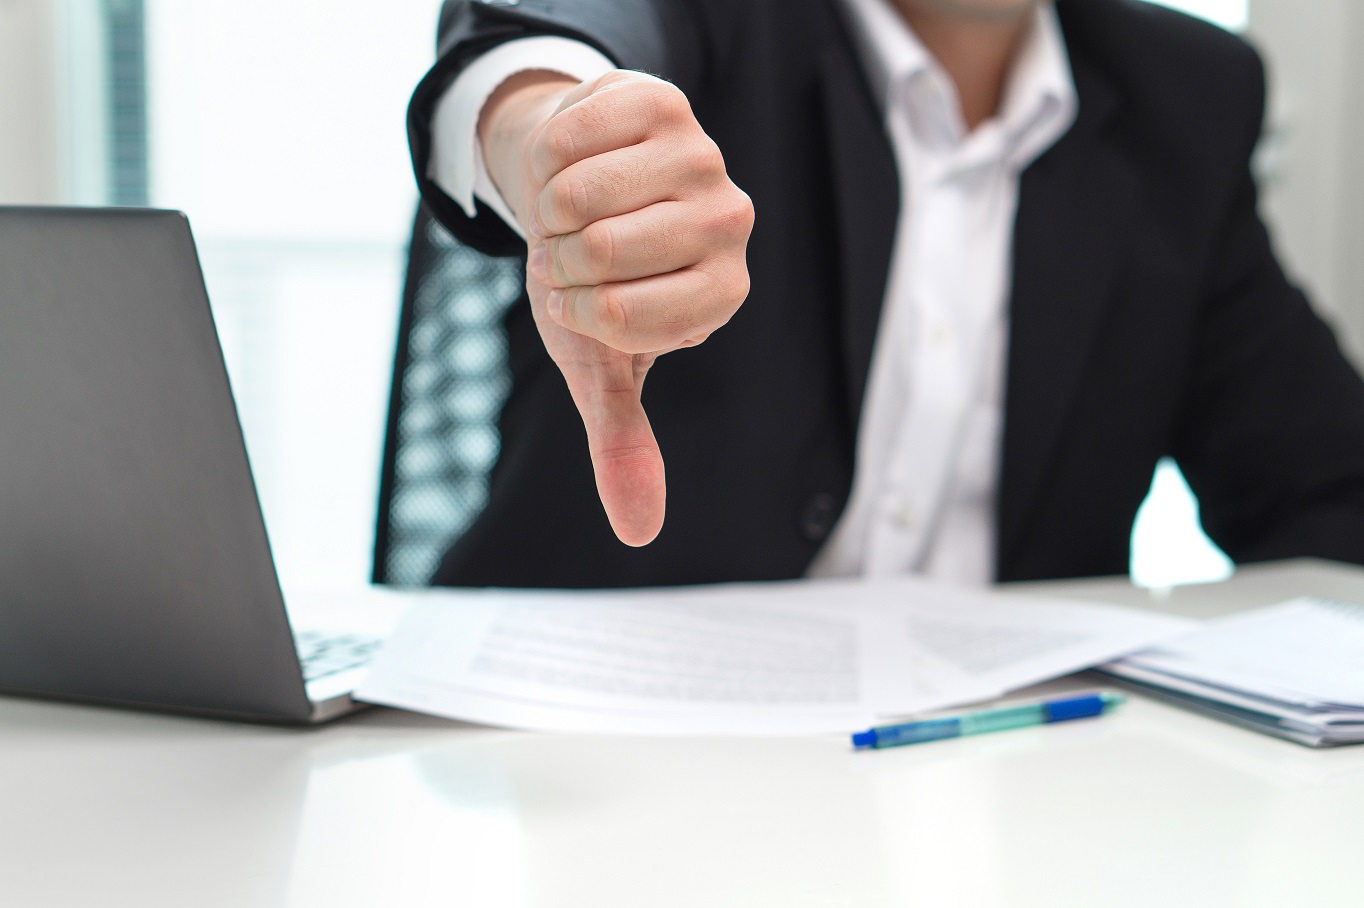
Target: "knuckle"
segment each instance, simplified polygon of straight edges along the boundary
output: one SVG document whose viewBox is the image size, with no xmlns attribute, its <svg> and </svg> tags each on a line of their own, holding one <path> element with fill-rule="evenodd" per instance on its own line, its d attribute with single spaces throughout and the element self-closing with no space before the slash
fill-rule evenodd
<svg viewBox="0 0 1364 908">
<path fill-rule="evenodd" d="M 616 264 L 617 246 L 612 229 L 607 225 L 597 222 L 585 228 L 579 235 L 582 257 L 586 272 L 592 275 L 608 275 Z"/>
<path fill-rule="evenodd" d="M 644 103 L 651 123 L 657 127 L 665 127 L 692 120 L 690 104 L 682 91 L 669 83 L 656 83 L 647 86 L 644 92 Z"/>
<path fill-rule="evenodd" d="M 688 338 L 697 334 L 698 330 L 705 330 L 704 319 L 702 315 L 702 308 L 697 299 L 689 299 L 684 303 L 679 305 L 676 311 L 667 319 L 665 324 L 667 345 L 673 347 L 683 344 Z"/>
<path fill-rule="evenodd" d="M 702 136 L 697 140 L 691 143 L 685 154 L 685 165 L 689 173 L 697 176 L 712 177 L 725 174 L 725 166 L 723 156 L 717 144 L 707 136 Z"/>
<path fill-rule="evenodd" d="M 548 159 L 557 172 L 572 164 L 576 159 L 577 139 L 573 127 L 566 122 L 555 122 L 547 126 L 542 136 L 542 143 Z"/>
<path fill-rule="evenodd" d="M 746 194 L 736 190 L 736 196 L 726 200 L 719 206 L 714 218 L 715 229 L 733 242 L 741 244 L 746 242 L 751 233 L 754 220 L 753 204 Z"/>
<path fill-rule="evenodd" d="M 746 266 L 739 269 L 731 285 L 731 294 L 729 298 L 732 307 L 731 314 L 743 304 L 751 290 L 751 279 Z"/>
<path fill-rule="evenodd" d="M 590 195 L 589 187 L 581 180 L 567 177 L 555 178 L 551 187 L 550 196 L 551 213 L 559 225 L 577 223 L 586 209 Z"/>
<path fill-rule="evenodd" d="M 750 280 L 747 268 L 741 263 L 738 267 L 730 267 L 707 273 L 709 284 L 707 296 L 710 304 L 707 308 L 707 320 L 711 331 L 726 323 L 739 308 L 747 297 L 750 289 Z"/>
<path fill-rule="evenodd" d="M 598 339 L 611 346 L 622 349 L 621 345 L 627 341 L 629 334 L 628 306 L 623 292 L 618 287 L 611 285 L 605 285 L 595 288 L 595 321 L 599 330 Z"/>
<path fill-rule="evenodd" d="M 548 242 L 549 257 L 552 264 L 550 271 L 554 285 L 565 287 L 577 286 L 570 260 L 571 256 L 565 256 L 565 242 L 563 237 L 551 237 Z"/>
<path fill-rule="evenodd" d="M 721 272 L 721 298 L 728 306 L 730 315 L 741 305 L 748 295 L 751 288 L 750 275 L 745 261 L 741 256 Z"/>
<path fill-rule="evenodd" d="M 615 69 L 607 72 L 598 77 L 591 83 L 589 93 L 595 93 L 608 86 L 630 81 L 630 78 L 634 75 L 631 71 Z"/>
<path fill-rule="evenodd" d="M 634 84 L 648 78 L 641 73 L 631 70 L 616 69 L 607 72 L 597 78 L 593 81 L 589 96 L 605 91 L 618 91 L 622 89 L 627 89 Z"/>
<path fill-rule="evenodd" d="M 739 196 L 738 204 L 740 209 L 741 221 L 744 227 L 744 233 L 745 237 L 750 236 L 755 223 L 756 211 L 753 201 L 749 195 L 736 187 L 735 188 Z"/>
</svg>

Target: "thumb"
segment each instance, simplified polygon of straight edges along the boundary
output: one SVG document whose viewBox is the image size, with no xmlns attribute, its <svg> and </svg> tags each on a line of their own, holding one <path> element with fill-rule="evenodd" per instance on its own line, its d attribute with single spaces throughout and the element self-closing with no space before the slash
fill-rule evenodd
<svg viewBox="0 0 1364 908">
<path fill-rule="evenodd" d="M 578 369 L 564 371 L 566 379 L 585 426 L 599 496 L 615 534 L 625 544 L 638 547 L 651 543 L 660 531 L 664 518 L 666 494 L 664 467 L 661 453 L 640 400 L 640 387 L 631 356 L 603 347 L 601 358 Z"/>
</svg>

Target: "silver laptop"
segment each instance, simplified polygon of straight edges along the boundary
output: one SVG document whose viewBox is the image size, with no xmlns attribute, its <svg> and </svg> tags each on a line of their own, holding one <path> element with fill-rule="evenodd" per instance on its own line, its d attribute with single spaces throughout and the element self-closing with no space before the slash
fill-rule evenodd
<svg viewBox="0 0 1364 908">
<path fill-rule="evenodd" d="M 326 721 L 357 707 L 349 697 L 377 640 L 359 635 L 324 636 L 291 632 L 188 222 L 177 212 L 123 209 L 0 208 L 0 692 L 293 724 Z"/>
</svg>

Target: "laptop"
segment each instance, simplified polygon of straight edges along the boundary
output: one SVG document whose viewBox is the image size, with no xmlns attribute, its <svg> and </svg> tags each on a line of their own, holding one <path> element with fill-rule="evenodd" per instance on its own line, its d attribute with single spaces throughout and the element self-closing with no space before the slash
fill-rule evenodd
<svg viewBox="0 0 1364 908">
<path fill-rule="evenodd" d="M 267 722 L 315 724 L 359 707 L 349 696 L 378 640 L 360 635 L 295 634 L 289 623 L 190 229 L 182 213 L 156 210 L 0 207 L 0 692 Z"/>
</svg>

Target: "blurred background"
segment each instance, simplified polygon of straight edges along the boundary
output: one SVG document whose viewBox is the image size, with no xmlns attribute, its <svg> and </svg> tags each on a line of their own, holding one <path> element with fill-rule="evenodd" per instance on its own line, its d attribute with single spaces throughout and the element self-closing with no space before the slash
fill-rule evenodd
<svg viewBox="0 0 1364 908">
<path fill-rule="evenodd" d="M 0 0 L 0 203 L 148 205 L 182 209 L 191 216 L 281 577 L 289 588 L 363 585 L 370 576 L 379 470 L 406 247 L 416 200 L 403 128 L 407 97 L 432 59 L 437 0 Z M 1251 37 L 1268 58 L 1272 75 L 1271 117 L 1259 159 L 1265 210 L 1285 262 L 1339 329 L 1356 362 L 1364 362 L 1364 258 L 1350 254 L 1364 227 L 1364 174 L 1351 164 L 1364 123 L 1363 5 L 1354 0 L 1167 0 L 1172 5 Z M 1132 567 L 1135 581 L 1153 587 L 1226 576 L 1231 566 L 1198 529 L 1196 504 L 1173 464 L 1161 464 L 1134 529 Z M 489 463 L 498 445 L 489 407 L 472 450 Z M 480 504 L 475 494 L 445 517 L 454 527 Z"/>
</svg>

